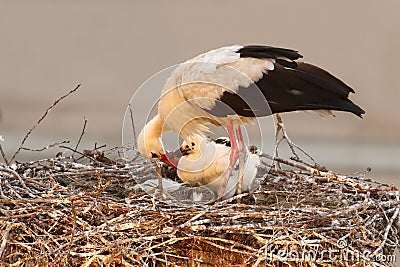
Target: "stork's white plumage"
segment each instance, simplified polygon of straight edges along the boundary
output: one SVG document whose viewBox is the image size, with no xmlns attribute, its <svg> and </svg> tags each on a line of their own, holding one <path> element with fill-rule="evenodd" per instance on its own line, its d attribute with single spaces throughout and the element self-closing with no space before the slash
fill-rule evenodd
<svg viewBox="0 0 400 267">
<path fill-rule="evenodd" d="M 231 150 L 229 138 L 219 138 L 215 141 L 196 135 L 191 138 L 193 143 L 189 146 L 184 140 L 181 149 L 183 156 L 179 159 L 177 167 L 177 174 L 183 181 L 192 184 L 198 184 L 204 186 L 216 194 L 219 194 L 224 182 L 225 173 L 228 171 L 230 150 Z M 243 177 L 242 190 L 244 192 L 249 191 L 254 183 L 260 159 L 257 151 L 252 151 L 246 155 Z M 231 174 L 222 198 L 226 199 L 234 196 L 237 191 L 239 177 L 238 172 L 235 168 Z"/>
<path fill-rule="evenodd" d="M 295 61 L 302 57 L 297 51 L 288 49 L 263 46 L 248 46 L 234 45 L 210 51 L 185 62 L 178 66 L 167 80 L 158 104 L 158 114 L 147 123 L 138 136 L 138 148 L 141 154 L 152 160 L 165 160 L 165 152 L 160 138 L 163 132 L 172 131 L 178 133 L 190 146 L 192 137 L 196 134 L 205 137 L 205 132 L 209 131 L 208 124 L 226 127 L 232 147 L 230 154 L 228 170 L 225 175 L 226 184 L 235 164 L 239 157 L 239 176 L 242 176 L 245 156 L 245 147 L 240 127 L 244 123 L 252 122 L 255 117 L 300 110 L 334 110 L 350 112 L 360 117 L 365 112 L 348 98 L 348 94 L 354 90 L 329 73 L 313 65 Z M 224 190 L 222 186 L 221 196 Z"/>
</svg>

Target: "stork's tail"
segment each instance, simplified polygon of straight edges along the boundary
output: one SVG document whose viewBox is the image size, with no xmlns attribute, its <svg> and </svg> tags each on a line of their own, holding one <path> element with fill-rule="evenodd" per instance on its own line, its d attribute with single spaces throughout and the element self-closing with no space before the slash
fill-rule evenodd
<svg viewBox="0 0 400 267">
<path fill-rule="evenodd" d="M 272 113 L 279 113 L 300 110 L 317 110 L 322 109 L 329 110 L 350 112 L 360 117 L 366 112 L 348 98 L 350 93 L 354 93 L 354 90 L 342 81 L 324 70 L 313 65 L 305 63 L 298 63 L 297 68 L 287 68 L 277 65 L 275 70 L 271 71 L 256 83 L 263 92 L 270 106 Z"/>
</svg>

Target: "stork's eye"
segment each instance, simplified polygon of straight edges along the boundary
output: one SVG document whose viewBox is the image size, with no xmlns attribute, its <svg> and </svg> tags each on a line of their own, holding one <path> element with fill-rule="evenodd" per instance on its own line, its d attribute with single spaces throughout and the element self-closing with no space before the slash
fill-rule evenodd
<svg viewBox="0 0 400 267">
<path fill-rule="evenodd" d="M 192 147 L 195 146 L 195 143 L 193 142 L 191 143 Z"/>
<path fill-rule="evenodd" d="M 151 152 L 151 157 L 154 158 L 158 158 L 158 155 L 155 153 Z"/>
</svg>

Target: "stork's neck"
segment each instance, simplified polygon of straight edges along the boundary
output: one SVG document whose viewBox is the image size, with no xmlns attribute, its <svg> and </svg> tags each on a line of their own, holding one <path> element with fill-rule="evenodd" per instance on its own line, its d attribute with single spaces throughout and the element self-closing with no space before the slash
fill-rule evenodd
<svg viewBox="0 0 400 267">
<path fill-rule="evenodd" d="M 163 146 L 160 141 L 160 135 L 161 137 L 164 122 L 158 114 L 154 118 L 149 121 L 141 131 L 138 137 L 137 143 L 139 152 L 146 157 L 151 158 L 151 152 L 159 154 L 164 152 Z"/>
<path fill-rule="evenodd" d="M 158 138 L 161 136 L 164 122 L 159 115 L 158 113 L 157 115 L 150 120 L 145 126 L 142 131 L 143 131 L 147 132 L 145 133 L 147 138 Z"/>
</svg>

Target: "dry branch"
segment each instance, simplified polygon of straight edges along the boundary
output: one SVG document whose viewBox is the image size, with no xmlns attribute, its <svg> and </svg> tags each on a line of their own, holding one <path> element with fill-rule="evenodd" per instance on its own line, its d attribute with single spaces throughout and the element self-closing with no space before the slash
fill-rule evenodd
<svg viewBox="0 0 400 267">
<path fill-rule="evenodd" d="M 35 149 L 23 147 L 20 149 L 23 150 L 35 152 L 40 152 L 48 149 L 54 147 L 69 143 L 69 141 L 65 140 L 66 141 L 57 142 L 46 146 L 38 149 Z"/>
<path fill-rule="evenodd" d="M 74 150 L 77 151 L 79 145 L 83 136 L 85 133 L 85 131 L 87 123 L 87 119 L 85 117 L 84 120 L 84 124 L 79 138 L 76 145 Z M 72 154 L 72 158 L 74 155 L 75 154 Z"/>
<path fill-rule="evenodd" d="M 7 166 L 8 164 L 9 166 L 9 161 L 8 161 L 2 146 L 1 145 L 0 143 L 0 153 L 3 159 Z"/>
<path fill-rule="evenodd" d="M 136 130 L 134 120 L 134 115 L 133 113 L 131 104 L 128 104 L 129 111 L 131 124 L 133 136 L 133 140 L 137 140 Z M 136 148 L 136 144 L 134 141 L 133 148 Z"/>
<path fill-rule="evenodd" d="M 51 110 L 54 107 L 62 100 L 67 97 L 73 93 L 78 90 L 81 85 L 80 84 L 66 94 L 57 99 L 50 107 L 48 107 L 44 113 L 39 119 L 36 123 L 25 135 L 19 147 L 15 153 L 14 153 L 9 162 L 11 163 L 16 157 L 23 148 L 26 141 L 31 134 L 35 129 L 44 119 Z"/>
</svg>

